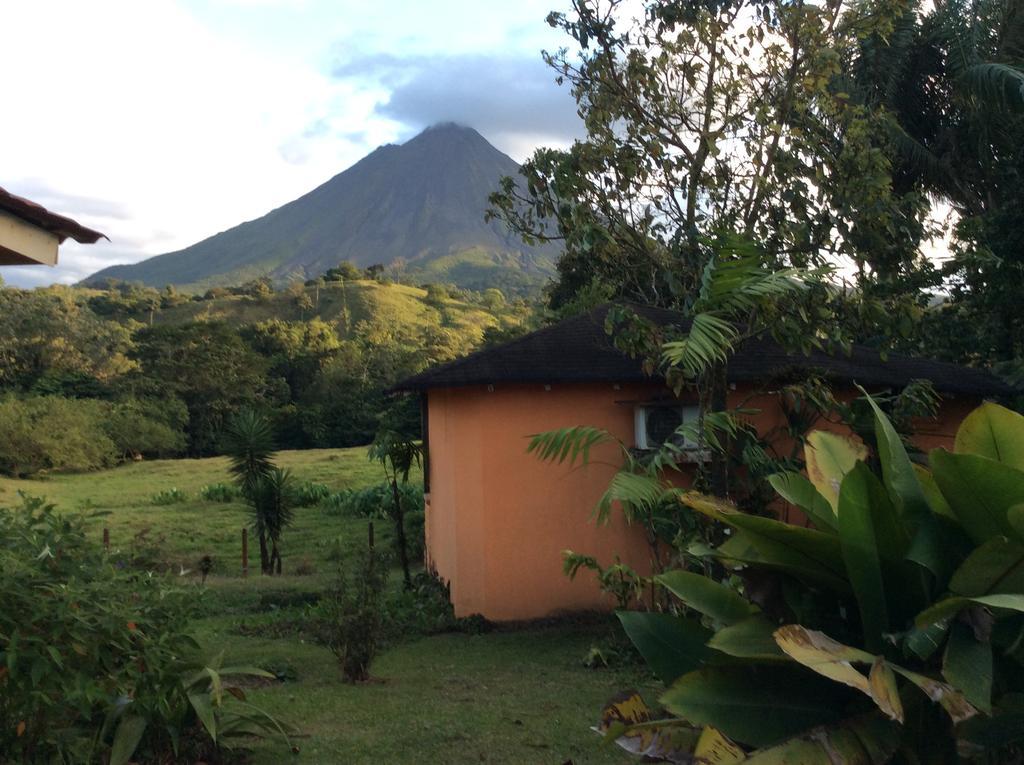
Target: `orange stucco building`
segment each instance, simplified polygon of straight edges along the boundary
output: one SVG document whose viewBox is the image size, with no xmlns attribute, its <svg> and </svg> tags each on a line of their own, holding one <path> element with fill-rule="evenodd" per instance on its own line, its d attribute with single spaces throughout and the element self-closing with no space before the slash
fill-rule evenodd
<svg viewBox="0 0 1024 765">
<path fill-rule="evenodd" d="M 488 349 L 406 380 L 397 388 L 424 394 L 426 529 L 427 564 L 449 585 L 456 615 L 479 614 L 496 621 L 540 618 L 564 612 L 612 607 L 590 575 L 582 574 L 571 582 L 562 572 L 564 549 L 594 556 L 606 566 L 616 558 L 641 571 L 649 571 L 652 553 L 644 534 L 615 513 L 607 525 L 595 524 L 592 511 L 622 459 L 613 444 L 594 449 L 588 465 L 571 468 L 541 461 L 526 451 L 531 434 L 585 424 L 604 428 L 632 447 L 645 437 L 645 414 L 666 395 L 665 385 L 645 378 L 634 361 L 613 349 L 603 328 L 606 306 L 499 347 Z M 868 349 L 855 349 L 851 357 L 790 357 L 768 341 L 758 341 L 757 348 L 743 347 L 731 365 L 730 404 L 758 411 L 749 418 L 762 435 L 783 424 L 784 414 L 770 381 L 778 375 L 793 377 L 796 366 L 832 377 L 837 390 L 853 391 L 853 380 L 873 390 L 897 388 L 916 378 L 930 378 L 944 397 L 938 419 L 920 423 L 918 440 L 922 449 L 951 444 L 958 423 L 983 397 L 1010 392 L 1001 383 L 983 372 L 935 362 L 892 357 L 885 363 Z M 669 312 L 641 309 L 651 319 L 665 323 L 678 318 Z M 684 397 L 674 408 L 690 404 Z"/>
</svg>

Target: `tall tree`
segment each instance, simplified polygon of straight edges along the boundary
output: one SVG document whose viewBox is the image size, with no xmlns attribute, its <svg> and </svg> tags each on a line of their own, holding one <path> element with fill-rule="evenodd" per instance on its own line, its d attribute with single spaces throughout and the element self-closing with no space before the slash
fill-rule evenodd
<svg viewBox="0 0 1024 765">
<path fill-rule="evenodd" d="M 509 178 L 491 199 L 492 212 L 529 241 L 558 240 L 565 246 L 552 302 L 565 302 L 594 282 L 609 285 L 616 296 L 677 309 L 693 317 L 721 352 L 703 353 L 703 366 L 680 364 L 684 356 L 659 353 L 663 341 L 686 342 L 653 334 L 652 355 L 697 384 L 705 411 L 725 409 L 725 367 L 730 346 L 743 335 L 770 329 L 782 340 L 804 344 L 835 340 L 849 342 L 850 334 L 836 318 L 865 315 L 861 309 L 837 312 L 830 302 L 859 303 L 864 293 L 804 288 L 799 297 L 771 274 L 791 267 L 790 279 L 844 257 L 861 264 L 864 221 L 883 229 L 902 214 L 902 201 L 893 195 L 889 162 L 872 140 L 881 128 L 875 114 L 836 86 L 861 37 L 892 22 L 864 3 L 745 0 L 699 3 L 688 0 L 652 0 L 635 17 L 621 0 L 574 0 L 572 14 L 550 14 L 548 23 L 563 30 L 576 45 L 545 57 L 574 95 L 588 135 L 567 151 L 540 150 L 523 166 L 523 186 Z M 770 286 L 769 291 L 735 300 L 721 293 L 755 285 Z M 717 494 L 725 491 L 721 460 L 714 460 L 711 478 Z M 772 297 L 785 293 L 789 310 L 771 310 Z"/>
</svg>

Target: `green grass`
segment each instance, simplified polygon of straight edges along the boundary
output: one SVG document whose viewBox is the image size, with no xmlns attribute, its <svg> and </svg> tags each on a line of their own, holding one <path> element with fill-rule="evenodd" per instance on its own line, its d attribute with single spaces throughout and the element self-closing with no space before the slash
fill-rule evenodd
<svg viewBox="0 0 1024 765">
<path fill-rule="evenodd" d="M 231 663 L 293 668 L 296 679 L 248 690 L 250 700 L 299 728 L 300 755 L 293 759 L 282 742 L 269 740 L 255 744 L 255 763 L 518 763 L 629 763 L 631 759 L 614 748 L 603 747 L 590 729 L 606 699 L 625 687 L 654 688 L 653 681 L 635 666 L 616 670 L 586 670 L 581 662 L 591 646 L 607 641 L 615 626 L 610 621 L 468 635 L 409 636 L 386 647 L 372 668 L 375 681 L 363 686 L 344 685 L 335 659 L 328 650 L 292 634 L 277 638 L 241 636 L 239 626 L 271 623 L 283 617 L 301 617 L 303 605 L 325 589 L 336 564 L 330 553 L 338 538 L 347 551 L 365 544 L 367 521 L 328 514 L 317 508 L 301 508 L 283 539 L 285 577 L 240 576 L 240 530 L 248 520 L 244 504 L 205 502 L 198 497 L 203 485 L 229 481 L 225 458 L 134 463 L 101 473 L 54 476 L 44 480 L 0 479 L 0 507 L 18 503 L 17 490 L 44 496 L 65 510 L 83 509 L 110 513 L 93 521 L 96 537 L 108 526 L 114 547 L 129 546 L 142 529 L 150 540 L 162 538 L 164 557 L 193 570 L 200 555 L 211 554 L 217 563 L 203 597 L 205 617 L 195 623 L 199 639 L 212 652 L 224 650 Z M 382 471 L 359 449 L 281 452 L 277 460 L 300 480 L 317 481 L 335 489 L 363 487 L 381 481 Z M 153 505 L 154 494 L 176 488 L 187 495 L 187 502 Z M 381 546 L 389 544 L 390 530 L 379 520 L 375 532 Z M 314 569 L 311 575 L 292 574 L 300 561 Z M 258 563 L 255 543 L 251 544 L 250 567 Z M 390 586 L 397 588 L 400 580 L 395 571 Z"/>
</svg>

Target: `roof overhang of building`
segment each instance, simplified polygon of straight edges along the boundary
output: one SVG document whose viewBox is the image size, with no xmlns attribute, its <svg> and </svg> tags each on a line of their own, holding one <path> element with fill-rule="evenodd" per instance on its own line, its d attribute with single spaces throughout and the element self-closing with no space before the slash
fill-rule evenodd
<svg viewBox="0 0 1024 765">
<path fill-rule="evenodd" d="M 0 265 L 44 265 L 53 266 L 57 264 L 60 239 L 58 235 L 0 210 Z"/>
</svg>

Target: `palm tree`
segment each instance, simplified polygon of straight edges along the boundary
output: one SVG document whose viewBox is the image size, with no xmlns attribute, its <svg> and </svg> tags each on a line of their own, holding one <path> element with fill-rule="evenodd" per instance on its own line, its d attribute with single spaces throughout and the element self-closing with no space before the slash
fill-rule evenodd
<svg viewBox="0 0 1024 765">
<path fill-rule="evenodd" d="M 256 526 L 262 529 L 270 543 L 270 550 L 268 562 L 269 573 L 282 574 L 281 556 L 279 547 L 282 530 L 293 521 L 293 477 L 291 471 L 275 467 L 259 481 L 252 501 Z"/>
<path fill-rule="evenodd" d="M 222 446 L 230 461 L 230 471 L 234 476 L 242 495 L 253 510 L 253 526 L 258 538 L 262 573 L 273 574 L 271 558 L 267 543 L 269 527 L 268 516 L 262 509 L 274 505 L 267 499 L 268 491 L 264 485 L 271 477 L 276 469 L 273 462 L 275 451 L 273 431 L 267 418 L 251 410 L 243 410 L 234 416 L 227 425 L 222 437 Z"/>
</svg>

